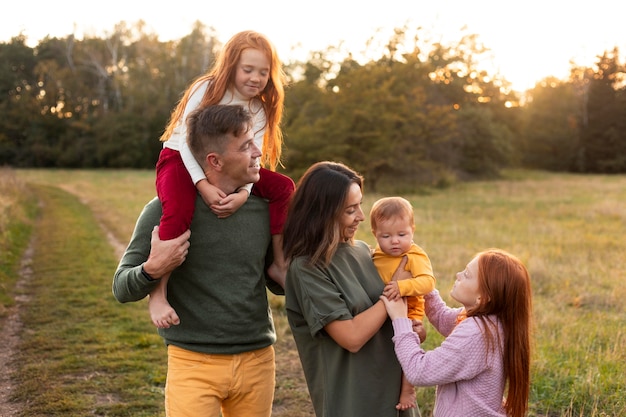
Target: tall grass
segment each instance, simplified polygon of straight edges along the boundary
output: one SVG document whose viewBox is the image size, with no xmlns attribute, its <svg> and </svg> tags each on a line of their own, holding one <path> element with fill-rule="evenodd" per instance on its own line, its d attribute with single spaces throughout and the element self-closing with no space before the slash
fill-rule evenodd
<svg viewBox="0 0 626 417">
<path fill-rule="evenodd" d="M 8 315 L 8 309 L 14 305 L 14 293 L 21 254 L 26 248 L 30 234 L 33 220 L 37 211 L 36 201 L 33 195 L 27 191 L 24 183 L 16 176 L 14 171 L 7 168 L 0 168 L 0 319 Z"/>
<path fill-rule="evenodd" d="M 537 172 L 510 172 L 507 178 L 496 181 L 460 184 L 448 189 L 404 196 L 413 203 L 416 214 L 415 241 L 426 250 L 432 260 L 439 290 L 446 296 L 453 283 L 455 272 L 462 269 L 475 253 L 489 247 L 501 247 L 519 256 L 528 267 L 533 281 L 535 332 L 535 347 L 532 368 L 531 416 L 626 416 L 626 312 L 623 301 L 626 297 L 626 176 L 587 176 L 552 174 Z M 75 194 L 119 240 L 126 242 L 142 207 L 154 194 L 154 176 L 152 171 L 72 171 L 24 170 L 17 173 L 21 181 L 58 187 Z M 274 416 L 308 416 L 312 414 L 296 353 L 281 310 L 281 299 L 274 299 L 279 337 L 277 348 L 277 387 Z M 140 355 L 125 367 L 126 374 L 133 375 L 139 369 L 162 367 L 163 363 L 152 357 L 143 361 Z M 427 416 L 432 409 L 434 389 L 419 388 L 418 397 L 423 413 Z M 147 311 L 126 318 L 130 327 L 148 329 L 147 340 L 155 336 L 146 326 L 149 321 Z M 367 193 L 367 178 L 363 210 L 368 211 L 374 200 L 383 195 Z M 373 244 L 367 220 L 356 237 Z M 432 348 L 442 341 L 430 327 L 426 348 Z M 146 381 L 127 378 L 122 382 L 130 391 Z M 111 276 L 116 264 L 110 261 L 106 267 Z M 109 297 L 108 288 L 103 288 L 102 297 Z M 129 307 L 116 305 L 110 308 L 125 309 Z M 108 372 L 105 365 L 98 372 Z"/>
</svg>

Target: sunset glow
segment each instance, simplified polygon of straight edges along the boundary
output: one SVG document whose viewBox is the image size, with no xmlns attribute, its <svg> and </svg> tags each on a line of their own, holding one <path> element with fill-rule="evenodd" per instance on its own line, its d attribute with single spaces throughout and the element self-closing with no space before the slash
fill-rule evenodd
<svg viewBox="0 0 626 417">
<path fill-rule="evenodd" d="M 199 3 L 189 0 L 146 6 L 142 3 L 114 0 L 105 3 L 95 12 L 92 4 L 74 0 L 63 2 L 63 10 L 58 10 L 59 3 L 40 0 L 33 0 L 26 11 L 22 2 L 11 2 L 3 6 L 3 12 L 0 16 L 0 41 L 6 42 L 21 33 L 27 36 L 29 45 L 33 46 L 47 35 L 61 37 L 74 33 L 80 38 L 84 34 L 102 36 L 112 31 L 117 23 L 123 21 L 130 25 L 143 19 L 147 30 L 157 33 L 161 40 L 177 39 L 189 34 L 194 22 L 198 20 L 214 30 L 222 42 L 240 30 L 253 29 L 266 34 L 275 44 L 283 61 L 306 59 L 308 51 L 325 50 L 331 46 L 358 52 L 364 50 L 370 38 L 389 39 L 395 27 L 422 28 L 443 44 L 458 41 L 463 35 L 478 34 L 480 40 L 490 51 L 489 58 L 480 64 L 492 74 L 498 74 L 510 82 L 515 90 L 521 91 L 533 87 L 536 82 L 548 76 L 567 78 L 571 60 L 579 65 L 592 66 L 596 56 L 617 46 L 623 57 L 626 52 L 626 37 L 621 20 L 626 6 L 621 0 L 610 0 L 596 10 L 565 3 L 533 0 L 511 3 L 505 7 L 498 0 L 479 0 L 472 3 L 453 1 L 424 2 L 415 0 L 388 0 L 382 3 L 367 0 L 358 4 L 325 0 L 316 1 L 314 9 L 302 8 L 295 3 L 282 0 L 265 2 L 242 0 L 235 2 L 211 2 Z"/>
</svg>

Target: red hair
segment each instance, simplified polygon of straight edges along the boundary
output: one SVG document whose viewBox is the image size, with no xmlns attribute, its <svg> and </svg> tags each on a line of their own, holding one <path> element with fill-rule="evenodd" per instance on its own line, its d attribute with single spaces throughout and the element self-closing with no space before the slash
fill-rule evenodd
<svg viewBox="0 0 626 417">
<path fill-rule="evenodd" d="M 225 45 L 212 68 L 206 73 L 196 78 L 190 85 L 173 111 L 160 141 L 167 141 L 184 113 L 185 107 L 198 82 L 209 81 L 207 89 L 199 107 L 204 107 L 215 104 L 219 104 L 229 87 L 234 81 L 236 70 L 242 51 L 249 48 L 257 49 L 265 53 L 270 63 L 270 75 L 267 85 L 257 98 L 261 101 L 266 117 L 266 128 L 264 136 L 261 163 L 269 166 L 271 170 L 275 170 L 277 165 L 281 164 L 282 145 L 283 137 L 280 125 L 282 119 L 284 104 L 284 86 L 286 78 L 281 62 L 272 43 L 262 34 L 252 31 L 243 31 L 234 35 Z"/>
<path fill-rule="evenodd" d="M 488 346 L 494 348 L 503 344 L 503 359 L 505 378 L 508 382 L 508 390 L 505 405 L 507 415 L 513 417 L 523 417 L 527 411 L 530 386 L 530 332 L 532 308 L 530 276 L 526 268 L 518 258 L 500 249 L 490 249 L 478 254 L 478 278 L 481 297 L 477 306 L 468 310 L 467 317 L 475 317 L 483 322 Z M 499 341 L 499 332 L 490 330 L 495 327 L 487 320 L 490 315 L 497 317 L 503 327 L 504 341 Z"/>
</svg>

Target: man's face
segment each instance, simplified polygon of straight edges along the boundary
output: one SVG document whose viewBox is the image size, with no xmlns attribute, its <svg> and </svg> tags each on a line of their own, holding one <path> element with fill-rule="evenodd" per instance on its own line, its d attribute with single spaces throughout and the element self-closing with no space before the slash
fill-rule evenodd
<svg viewBox="0 0 626 417">
<path fill-rule="evenodd" d="M 220 156 L 222 167 L 221 171 L 224 179 L 234 187 L 235 189 L 250 183 L 254 183 L 258 181 L 260 177 L 260 164 L 259 160 L 261 152 L 254 142 L 253 130 L 249 128 L 247 132 L 238 137 L 232 137 L 228 142 L 224 151 Z"/>
</svg>

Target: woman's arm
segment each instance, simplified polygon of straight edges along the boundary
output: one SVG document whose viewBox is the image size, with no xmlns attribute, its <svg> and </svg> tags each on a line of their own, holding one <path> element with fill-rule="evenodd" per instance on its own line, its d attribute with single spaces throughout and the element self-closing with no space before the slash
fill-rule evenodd
<svg viewBox="0 0 626 417">
<path fill-rule="evenodd" d="M 335 342 L 345 349 L 353 353 L 358 352 L 379 330 L 387 318 L 387 314 L 384 305 L 382 301 L 379 301 L 370 308 L 360 313 L 350 320 L 336 320 L 328 324 L 324 327 L 325 331 L 332 337 Z"/>
<path fill-rule="evenodd" d="M 353 318 L 349 320 L 336 320 L 326 325 L 324 328 L 329 335 L 343 348 L 353 353 L 357 352 L 377 333 L 387 318 L 387 312 L 385 306 L 380 299 L 373 306 L 358 314 Z M 410 272 L 406 271 L 407 258 L 405 256 L 395 271 L 392 280 L 401 279 L 408 274 L 410 277 Z"/>
</svg>

